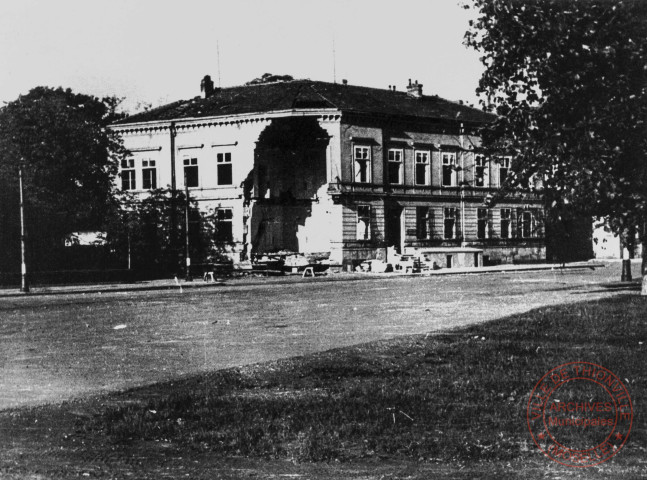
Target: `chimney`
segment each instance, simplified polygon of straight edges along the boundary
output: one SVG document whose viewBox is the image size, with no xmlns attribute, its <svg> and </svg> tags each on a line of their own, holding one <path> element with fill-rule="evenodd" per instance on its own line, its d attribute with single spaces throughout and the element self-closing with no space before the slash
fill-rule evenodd
<svg viewBox="0 0 647 480">
<path fill-rule="evenodd" d="M 210 75 L 205 75 L 201 82 L 201 91 L 203 92 L 203 96 L 205 99 L 208 98 L 213 95 L 214 91 L 214 83 L 211 78 Z"/>
<path fill-rule="evenodd" d="M 413 83 L 412 84 L 411 79 L 409 79 L 409 83 L 407 87 L 407 92 L 408 96 L 415 98 L 420 98 L 423 96 L 422 91 L 423 84 L 419 84 L 417 80 Z"/>
</svg>

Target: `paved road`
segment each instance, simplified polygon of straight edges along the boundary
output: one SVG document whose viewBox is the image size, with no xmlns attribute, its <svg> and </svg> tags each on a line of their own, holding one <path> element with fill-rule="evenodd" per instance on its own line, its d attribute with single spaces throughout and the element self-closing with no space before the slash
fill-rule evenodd
<svg viewBox="0 0 647 480">
<path fill-rule="evenodd" d="M 406 334 L 426 332 L 480 322 L 546 305 L 582 301 L 618 294 L 619 290 L 602 286 L 618 279 L 619 267 L 613 264 L 605 269 L 558 272 L 533 272 L 443 277 L 401 277 L 329 282 L 313 281 L 289 284 L 241 285 L 179 291 L 148 291 L 0 298 L 0 408 L 59 401 L 89 393 L 98 393 L 166 380 L 199 372 L 297 355 Z"/>
</svg>

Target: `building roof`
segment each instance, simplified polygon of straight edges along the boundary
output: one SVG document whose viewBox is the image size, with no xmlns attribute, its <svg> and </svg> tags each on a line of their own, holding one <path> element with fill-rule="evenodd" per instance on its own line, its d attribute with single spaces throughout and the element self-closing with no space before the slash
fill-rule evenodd
<svg viewBox="0 0 647 480">
<path fill-rule="evenodd" d="M 433 96 L 412 97 L 405 91 L 396 91 L 343 84 L 306 80 L 293 80 L 289 81 L 241 86 L 217 89 L 207 98 L 198 97 L 188 100 L 179 101 L 129 116 L 116 124 L 122 124 L 237 115 L 304 109 L 323 109 L 327 108 L 356 113 L 411 117 L 440 120 L 457 120 L 470 123 L 481 123 L 493 120 L 494 116 L 472 107 Z"/>
</svg>

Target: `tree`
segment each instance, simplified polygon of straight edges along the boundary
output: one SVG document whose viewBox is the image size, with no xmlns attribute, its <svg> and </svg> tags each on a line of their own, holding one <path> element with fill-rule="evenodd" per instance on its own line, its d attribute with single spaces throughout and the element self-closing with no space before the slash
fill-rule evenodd
<svg viewBox="0 0 647 480">
<path fill-rule="evenodd" d="M 0 261 L 0 269 L 15 271 L 20 264 L 18 252 L 19 238 L 17 233 L 18 217 L 17 201 L 18 167 L 22 165 L 24 181 L 29 253 L 31 261 L 41 269 L 56 268 L 56 249 L 62 247 L 64 237 L 73 231 L 102 229 L 108 212 L 119 161 L 125 153 L 118 136 L 107 127 L 119 117 L 116 110 L 120 100 L 113 98 L 98 99 L 92 96 L 73 93 L 70 89 L 38 87 L 0 108 L 0 173 L 3 211 L 0 217 L 0 228 L 4 233 L 0 238 L 0 247 L 5 253 Z"/>
<path fill-rule="evenodd" d="M 157 189 L 148 193 L 143 199 L 127 192 L 121 192 L 114 197 L 110 219 L 106 229 L 109 245 L 121 262 L 120 268 L 129 268 L 146 277 L 155 277 L 182 274 L 185 263 L 186 213 L 186 197 L 184 192 L 180 191 L 173 192 L 169 189 Z M 189 249 L 192 266 L 225 261 L 227 250 L 231 250 L 231 245 L 216 242 L 218 225 L 215 211 L 201 211 L 196 201 L 190 201 L 188 225 Z M 172 216 L 181 220 L 173 224 L 169 221 Z"/>
<path fill-rule="evenodd" d="M 621 235 L 638 229 L 643 243 L 643 275 L 647 267 L 647 138 L 645 124 L 647 112 L 647 3 L 641 0 L 473 0 L 465 8 L 476 8 L 477 15 L 465 37 L 465 43 L 482 53 L 481 60 L 486 68 L 478 87 L 484 109 L 497 113 L 499 117 L 483 131 L 484 147 L 494 151 L 505 151 L 513 154 L 515 159 L 506 189 L 525 184 L 532 177 L 543 179 L 543 192 L 551 217 L 562 219 L 578 214 L 605 217 L 614 232 Z"/>
</svg>

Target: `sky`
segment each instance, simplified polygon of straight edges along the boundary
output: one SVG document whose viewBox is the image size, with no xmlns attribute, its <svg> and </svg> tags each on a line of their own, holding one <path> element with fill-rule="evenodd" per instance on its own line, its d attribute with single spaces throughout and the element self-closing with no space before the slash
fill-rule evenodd
<svg viewBox="0 0 647 480">
<path fill-rule="evenodd" d="M 423 93 L 477 104 L 475 91 L 482 71 L 478 53 L 463 46 L 463 36 L 473 12 L 462 8 L 458 0 L 328 0 L 322 1 L 294 0 L 41 0 L 0 0 L 0 102 L 10 102 L 36 86 L 62 87 L 99 97 L 113 95 L 124 99 L 123 107 L 132 114 L 148 104 L 155 106 L 200 95 L 200 80 L 208 73 L 220 87 L 240 85 L 265 73 L 270 73 L 330 82 L 347 79 L 350 84 L 382 88 L 394 85 L 404 91 L 409 78 L 423 84 Z"/>
</svg>

